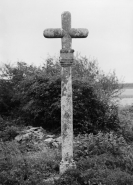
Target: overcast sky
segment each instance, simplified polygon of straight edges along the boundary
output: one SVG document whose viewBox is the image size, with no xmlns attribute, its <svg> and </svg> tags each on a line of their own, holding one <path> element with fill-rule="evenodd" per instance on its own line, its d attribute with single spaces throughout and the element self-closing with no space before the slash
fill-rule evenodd
<svg viewBox="0 0 133 185">
<path fill-rule="evenodd" d="M 62 12 L 67 11 L 71 12 L 72 20 L 72 28 L 86 28 L 90 31 L 88 37 L 83 39 L 72 39 L 72 49 L 81 54 L 81 56 L 85 56 L 90 59 L 97 59 L 100 68 L 107 73 L 114 70 L 119 79 L 123 79 L 126 82 L 133 82 L 133 0 L 0 0 L 0 66 L 4 63 L 10 63 L 14 64 L 18 61 L 23 61 L 29 64 L 41 65 L 48 56 L 59 56 L 59 52 L 61 48 L 61 39 L 47 39 L 43 37 L 43 30 L 49 28 L 61 28 L 61 16 Z"/>
</svg>

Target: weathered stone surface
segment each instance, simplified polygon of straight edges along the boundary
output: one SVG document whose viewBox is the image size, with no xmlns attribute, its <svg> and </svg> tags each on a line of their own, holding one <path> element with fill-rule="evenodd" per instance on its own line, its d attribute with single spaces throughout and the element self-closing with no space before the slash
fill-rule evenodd
<svg viewBox="0 0 133 185">
<path fill-rule="evenodd" d="M 54 135 L 47 135 L 46 137 L 52 138 L 56 136 Z"/>
<path fill-rule="evenodd" d="M 29 134 L 25 134 L 23 135 L 19 135 L 15 137 L 15 139 L 18 143 L 19 142 L 23 140 L 29 139 Z"/>
<path fill-rule="evenodd" d="M 72 42 L 72 38 L 86 38 L 88 35 L 88 30 L 83 28 L 71 28 L 71 16 L 70 12 L 66 11 L 67 12 L 63 12 L 61 16 L 62 18 L 62 29 L 58 28 L 55 29 L 51 28 L 44 30 L 43 35 L 45 36 L 43 37 L 50 38 L 61 38 L 62 40 L 62 49 L 70 50 L 69 49 L 71 48 Z"/>
<path fill-rule="evenodd" d="M 62 160 L 60 164 L 60 173 L 64 173 L 67 169 L 72 168 L 70 169 L 76 168 L 76 166 L 73 160 L 73 114 L 72 93 L 72 81 L 71 66 L 73 62 L 74 58 L 73 54 L 74 50 L 71 49 L 72 43 L 72 38 L 84 38 L 88 36 L 88 31 L 89 30 L 80 28 L 80 29 L 71 28 L 71 16 L 70 12 L 66 11 L 67 12 L 63 12 L 61 16 L 62 20 L 62 29 L 56 28 L 58 29 L 46 29 L 44 32 L 44 37 L 49 38 L 61 38 L 62 42 L 62 48 L 60 51 L 60 63 L 62 67 L 61 72 L 61 127 L 62 147 Z"/>
<path fill-rule="evenodd" d="M 62 144 L 62 159 L 63 161 L 67 161 L 69 159 L 73 160 L 73 113 L 72 96 L 72 88 L 71 71 L 71 67 L 64 67 L 63 69 L 62 67 L 61 74 L 62 79 L 61 86 L 61 126 Z"/>
<path fill-rule="evenodd" d="M 59 137 L 55 139 L 56 142 L 61 143 L 62 139 L 60 135 Z"/>
<path fill-rule="evenodd" d="M 16 141 L 20 143 L 25 143 L 29 142 L 35 145 L 41 144 L 41 143 L 49 147 L 53 147 L 57 148 L 60 147 L 61 143 L 61 137 L 57 137 L 54 135 L 47 134 L 45 130 L 41 127 L 27 127 L 23 129 L 15 138 Z"/>
<path fill-rule="evenodd" d="M 60 173 L 63 174 L 66 170 L 71 169 L 76 169 L 76 165 L 74 161 L 72 160 L 68 161 L 70 160 L 65 161 L 63 159 L 60 164 Z"/>
<path fill-rule="evenodd" d="M 50 28 L 50 29 L 43 30 L 45 31 L 43 33 L 44 37 L 49 38 L 62 38 L 64 36 L 63 32 L 60 28 L 54 29 Z"/>
<path fill-rule="evenodd" d="M 44 179 L 43 182 L 49 184 L 47 185 L 52 185 L 53 184 L 54 185 L 55 184 L 55 180 L 57 180 L 61 177 L 58 175 L 51 177 L 47 179 Z"/>
<path fill-rule="evenodd" d="M 30 140 L 32 137 L 32 141 L 33 139 L 36 140 L 40 140 L 44 138 L 46 132 L 45 131 L 42 127 L 27 127 L 23 129 L 19 134 L 19 135 L 16 136 L 15 139 L 17 142 L 23 142 L 27 140 Z"/>
<path fill-rule="evenodd" d="M 52 145 L 53 147 L 58 148 L 59 146 L 60 145 L 56 142 L 53 142 Z"/>
<path fill-rule="evenodd" d="M 52 138 L 47 138 L 49 139 L 45 139 L 44 142 L 46 142 L 50 143 L 54 142 L 54 139 Z"/>
<path fill-rule="evenodd" d="M 75 28 L 71 28 L 69 31 L 69 36 L 70 34 L 71 38 L 86 38 L 88 35 L 88 30 L 83 28 L 79 28 L 77 29 Z"/>
<path fill-rule="evenodd" d="M 48 146 L 52 148 L 52 147 L 55 148 L 59 148 L 61 145 L 61 137 L 57 137 L 59 138 L 49 138 L 44 140 L 45 143 L 49 145 Z"/>
</svg>

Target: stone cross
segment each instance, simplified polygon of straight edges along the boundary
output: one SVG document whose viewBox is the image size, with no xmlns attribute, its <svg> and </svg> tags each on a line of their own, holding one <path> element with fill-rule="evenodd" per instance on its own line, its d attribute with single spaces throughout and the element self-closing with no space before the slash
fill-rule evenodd
<svg viewBox="0 0 133 185">
<path fill-rule="evenodd" d="M 72 91 L 72 78 L 71 67 L 74 60 L 74 54 L 73 56 L 74 51 L 75 50 L 71 49 L 72 43 L 72 38 L 86 38 L 88 35 L 88 30 L 86 29 L 78 28 L 80 29 L 71 28 L 71 16 L 70 12 L 66 11 L 62 13 L 62 29 L 58 28 L 54 29 L 45 29 L 43 33 L 44 37 L 49 38 L 61 38 L 62 40 L 62 49 L 60 50 L 60 54 L 61 74 L 61 127 L 62 147 L 62 160 L 60 164 L 60 174 L 64 173 L 67 169 L 75 169 L 76 167 L 75 163 L 73 160 L 73 112 Z"/>
</svg>

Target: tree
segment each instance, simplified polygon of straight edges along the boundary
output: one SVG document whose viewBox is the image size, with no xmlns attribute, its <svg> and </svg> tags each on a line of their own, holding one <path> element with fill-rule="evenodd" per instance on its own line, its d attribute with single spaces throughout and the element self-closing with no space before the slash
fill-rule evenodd
<svg viewBox="0 0 133 185">
<path fill-rule="evenodd" d="M 46 63 L 41 67 L 28 66 L 27 64 L 23 63 L 18 63 L 15 68 L 9 68 L 7 72 L 6 71 L 7 76 L 10 76 L 10 80 L 13 84 L 14 93 L 11 99 L 12 102 L 20 102 L 17 104 L 17 109 L 18 115 L 24 120 L 26 124 L 31 124 L 35 126 L 43 126 L 44 128 L 52 131 L 56 129 L 60 131 L 61 121 L 61 108 L 60 104 L 61 94 L 61 81 L 60 72 L 61 68 L 59 62 L 56 58 L 49 57 L 46 61 Z M 118 126 L 118 113 L 117 106 L 112 103 L 111 99 L 115 96 L 117 96 L 120 91 L 120 87 L 115 73 L 109 75 L 105 75 L 99 68 L 96 60 L 90 61 L 85 57 L 77 56 L 74 62 L 73 69 L 73 78 L 72 76 L 73 84 L 73 102 L 74 124 L 74 129 L 76 133 L 83 132 L 91 132 L 96 133 L 100 130 L 116 130 Z"/>
</svg>

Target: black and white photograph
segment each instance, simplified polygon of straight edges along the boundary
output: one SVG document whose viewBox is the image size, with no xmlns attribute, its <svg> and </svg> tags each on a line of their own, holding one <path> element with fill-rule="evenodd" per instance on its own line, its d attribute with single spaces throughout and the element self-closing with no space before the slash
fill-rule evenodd
<svg viewBox="0 0 133 185">
<path fill-rule="evenodd" d="M 133 0 L 18 0 L 0 0 L 0 185 L 133 185 Z"/>
</svg>

